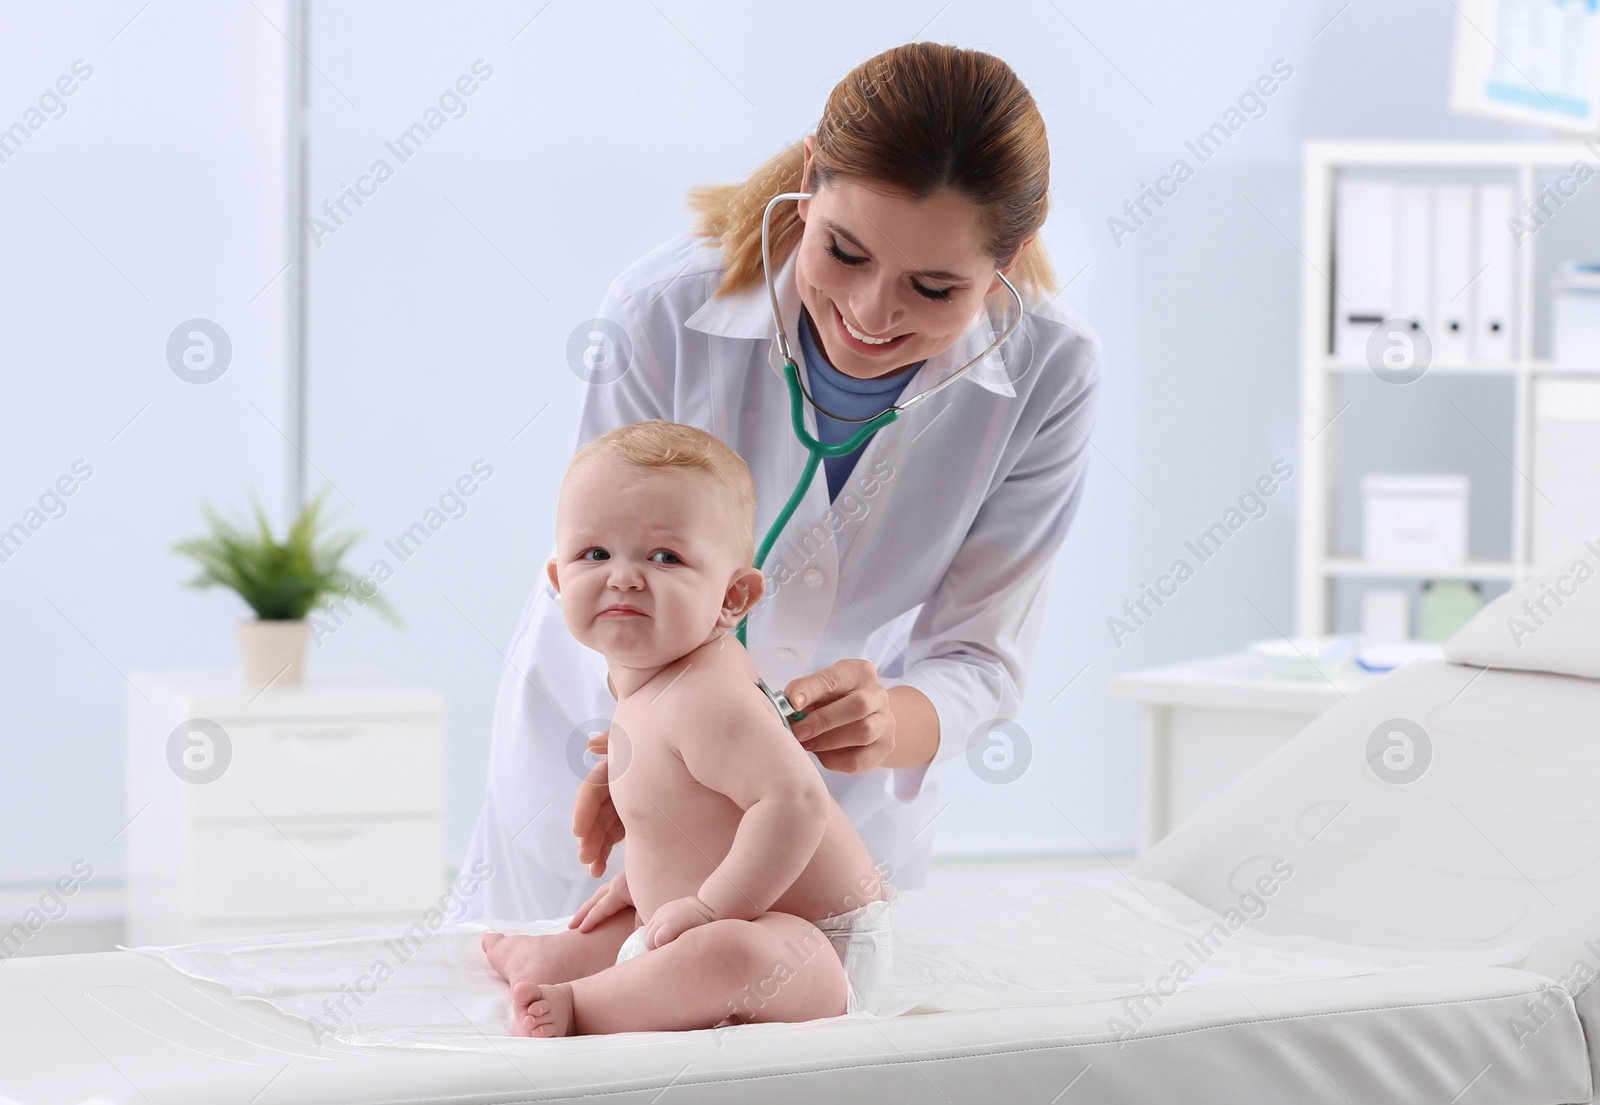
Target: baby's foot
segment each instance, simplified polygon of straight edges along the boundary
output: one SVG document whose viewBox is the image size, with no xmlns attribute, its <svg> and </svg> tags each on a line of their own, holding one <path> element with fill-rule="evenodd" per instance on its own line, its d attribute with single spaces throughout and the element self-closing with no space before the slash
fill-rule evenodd
<svg viewBox="0 0 1600 1105">
<path fill-rule="evenodd" d="M 514 1035 L 534 1037 L 556 1037 L 574 1034 L 573 1000 L 571 984 L 559 983 L 540 985 L 529 983 L 516 983 L 512 989 Z"/>
<path fill-rule="evenodd" d="M 572 961 L 572 940 L 561 940 L 558 935 L 509 935 L 498 933 L 485 933 L 481 941 L 481 946 L 490 964 L 509 984 L 523 982 L 537 984 L 568 981 L 580 975 Z"/>
</svg>

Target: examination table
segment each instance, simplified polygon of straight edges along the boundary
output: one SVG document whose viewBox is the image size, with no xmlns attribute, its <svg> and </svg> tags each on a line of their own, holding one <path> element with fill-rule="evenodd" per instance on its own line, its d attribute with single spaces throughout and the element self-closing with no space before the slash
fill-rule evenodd
<svg viewBox="0 0 1600 1105">
<path fill-rule="evenodd" d="M 496 1027 L 472 1023 L 473 1050 L 377 1047 L 314 1039 L 307 1023 L 137 952 L 12 959 L 0 964 L 0 1102 L 308 1103 L 571 1102 L 1037 1102 L 1044 1105 L 1132 1102 L 1530 1105 L 1592 1101 L 1600 1027 L 1600 803 L 1600 672 L 1519 649 L 1512 659 L 1544 670 L 1507 670 L 1487 627 L 1452 640 L 1447 661 L 1409 665 L 1376 680 L 1303 731 L 1112 882 L 1162 885 L 1220 916 L 1248 900 L 1266 903 L 1248 927 L 1271 939 L 1314 938 L 1417 956 L 1518 945 L 1516 966 L 1436 965 L 1287 983 L 1165 992 L 1152 982 L 1139 999 L 1055 1000 L 1036 994 L 1025 1004 L 710 1030 L 537 1041 L 500 1036 Z M 963 892 L 1027 902 L 1053 889 L 999 886 Z"/>
</svg>

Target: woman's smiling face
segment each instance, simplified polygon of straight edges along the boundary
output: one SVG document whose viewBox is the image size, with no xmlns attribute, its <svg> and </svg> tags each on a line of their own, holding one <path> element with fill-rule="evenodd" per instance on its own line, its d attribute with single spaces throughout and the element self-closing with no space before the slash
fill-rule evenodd
<svg viewBox="0 0 1600 1105">
<path fill-rule="evenodd" d="M 978 206 L 948 188 L 919 201 L 871 189 L 859 181 L 842 177 L 819 189 L 813 187 L 811 156 L 815 138 L 805 138 L 806 163 L 800 190 L 815 193 L 797 205 L 804 227 L 796 258 L 795 277 L 803 304 L 813 320 L 828 362 L 847 375 L 864 379 L 886 375 L 950 349 L 968 327 L 987 296 L 1000 289 L 995 260 L 987 254 Z"/>
</svg>

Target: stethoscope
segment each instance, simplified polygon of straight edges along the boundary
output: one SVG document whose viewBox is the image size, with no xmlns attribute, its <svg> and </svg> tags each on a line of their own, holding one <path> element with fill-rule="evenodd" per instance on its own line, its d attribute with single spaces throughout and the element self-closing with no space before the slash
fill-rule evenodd
<svg viewBox="0 0 1600 1105">
<path fill-rule="evenodd" d="M 865 420 L 835 414 L 813 398 L 800 381 L 800 369 L 789 347 L 789 336 L 784 329 L 784 319 L 778 309 L 778 290 L 773 285 L 773 257 L 768 246 L 768 227 L 774 207 L 785 200 L 810 200 L 812 192 L 784 192 L 768 200 L 762 212 L 762 272 L 766 279 L 766 293 L 773 303 L 773 324 L 778 330 L 778 351 L 784 359 L 784 379 L 789 385 L 789 420 L 808 457 L 792 492 L 765 535 L 754 559 L 758 572 L 803 498 L 825 457 L 851 456 L 866 440 L 914 406 L 947 388 L 1001 346 L 1022 321 L 1022 297 L 1003 273 L 995 272 L 1016 304 L 1016 314 L 986 350 L 932 387 Z M 837 422 L 860 422 L 865 425 L 837 445 L 826 445 L 806 432 L 803 399 Z M 781 705 L 764 682 L 761 688 L 788 719 L 787 699 Z M 744 645 L 744 628 L 751 618 L 748 613 L 734 633 Z"/>
<path fill-rule="evenodd" d="M 947 387 L 993 353 L 1019 325 L 1024 308 L 1019 292 L 1003 274 L 996 273 L 1015 301 L 1016 313 L 1003 332 L 978 355 L 956 372 L 931 387 L 869 419 L 856 419 L 834 414 L 819 404 L 805 389 L 785 331 L 774 284 L 769 249 L 769 220 L 772 209 L 780 201 L 810 199 L 813 193 L 789 192 L 772 197 L 763 211 L 761 242 L 764 274 L 776 329 L 776 339 L 791 400 L 791 420 L 795 435 L 808 452 L 808 460 L 791 495 L 769 529 L 758 550 L 753 566 L 760 570 L 773 545 L 808 490 L 823 457 L 835 458 L 851 454 L 876 432 L 913 407 Z M 830 445 L 819 441 L 805 429 L 802 396 L 821 412 L 839 421 L 864 424 L 859 431 L 842 443 Z M 802 719 L 805 714 L 793 712 L 786 698 L 759 682 L 786 722 Z M 745 644 L 748 615 L 739 623 L 735 633 L 741 644 Z"/>
</svg>

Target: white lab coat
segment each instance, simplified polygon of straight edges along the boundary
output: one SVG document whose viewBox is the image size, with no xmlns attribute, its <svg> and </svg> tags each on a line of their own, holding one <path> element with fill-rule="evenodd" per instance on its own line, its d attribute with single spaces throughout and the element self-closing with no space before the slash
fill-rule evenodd
<svg viewBox="0 0 1600 1105">
<path fill-rule="evenodd" d="M 933 765 L 963 758 L 973 733 L 993 719 L 1015 717 L 1039 635 L 1052 563 L 1080 502 L 1100 369 L 1098 339 L 1075 314 L 1059 306 L 1033 302 L 1017 332 L 991 358 L 871 437 L 838 499 L 830 503 L 822 467 L 764 566 L 769 590 L 748 619 L 748 648 L 763 678 L 775 689 L 849 656 L 872 660 L 884 685 L 910 684 L 928 696 L 939 716 L 940 741 Z M 618 426 L 655 417 L 690 424 L 720 436 L 746 460 L 756 484 L 758 542 L 787 500 L 808 456 L 791 431 L 790 398 L 780 368 L 768 293 L 763 283 L 734 297 L 712 298 L 724 268 L 720 248 L 686 234 L 648 253 L 613 281 L 598 313 L 628 335 L 628 369 L 611 383 L 589 382 L 575 444 Z M 472 915 L 516 919 L 566 916 L 600 884 L 578 864 L 570 817 L 583 767 L 584 732 L 604 728 L 613 708 L 603 657 L 572 639 L 541 565 L 540 577 L 511 642 L 494 712 L 487 793 L 466 861 L 493 866 Z M 902 889 L 924 885 L 940 805 L 934 772 L 923 768 L 821 773 L 883 871 Z M 968 362 L 992 340 L 997 323 L 980 316 L 950 350 L 926 361 L 901 396 L 902 403 Z M 776 276 L 780 308 L 797 361 L 801 309 L 792 254 Z M 619 871 L 626 841 L 611 856 L 605 878 Z M 1013 303 L 1003 289 L 989 304 L 1004 313 Z M 815 411 L 806 403 L 805 425 L 815 435 Z"/>
</svg>

